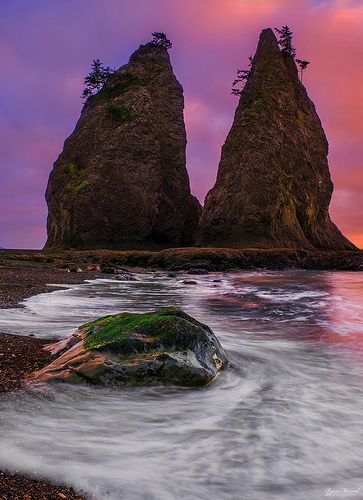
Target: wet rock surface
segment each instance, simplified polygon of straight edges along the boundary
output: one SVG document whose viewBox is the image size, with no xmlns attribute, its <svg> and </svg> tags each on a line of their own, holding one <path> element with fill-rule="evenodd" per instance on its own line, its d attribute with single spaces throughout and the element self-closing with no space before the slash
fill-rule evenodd
<svg viewBox="0 0 363 500">
<path fill-rule="evenodd" d="M 33 374 L 33 380 L 44 382 L 62 382 L 74 384 L 88 383 L 98 385 L 116 386 L 161 383 L 185 386 L 202 386 L 212 381 L 220 370 L 226 367 L 228 362 L 226 355 L 218 340 L 210 328 L 178 309 L 165 309 L 154 312 L 141 314 L 125 313 L 104 317 L 83 326 L 71 337 L 47 348 L 56 359 L 43 369 Z"/>
</svg>

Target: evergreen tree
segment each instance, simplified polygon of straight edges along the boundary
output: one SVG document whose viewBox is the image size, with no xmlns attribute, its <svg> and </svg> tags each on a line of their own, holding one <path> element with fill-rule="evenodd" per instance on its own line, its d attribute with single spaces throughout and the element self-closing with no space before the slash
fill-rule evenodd
<svg viewBox="0 0 363 500">
<path fill-rule="evenodd" d="M 283 26 L 281 29 L 275 28 L 275 31 L 278 33 L 279 37 L 278 44 L 280 45 L 282 52 L 290 54 L 294 59 L 296 55 L 296 50 L 292 43 L 293 33 L 288 26 Z"/>
<path fill-rule="evenodd" d="M 233 81 L 232 86 L 233 87 L 231 93 L 234 95 L 241 95 L 241 93 L 247 80 L 251 74 L 252 73 L 253 65 L 253 57 L 249 55 L 249 66 L 251 69 L 246 70 L 242 70 L 238 69 L 236 79 Z"/>
<path fill-rule="evenodd" d="M 92 62 L 91 66 L 91 70 L 89 74 L 85 77 L 84 82 L 86 88 L 84 89 L 81 98 L 86 99 L 90 96 L 96 94 L 103 86 L 106 81 L 109 77 L 114 71 L 109 67 L 104 67 L 99 58 Z"/>
<path fill-rule="evenodd" d="M 166 33 L 162 32 L 152 32 L 153 39 L 151 43 L 154 45 L 166 47 L 164 48 L 169 49 L 172 47 L 172 42 L 167 38 Z"/>
<path fill-rule="evenodd" d="M 303 80 L 303 72 L 307 67 L 310 63 L 309 61 L 298 59 L 296 59 L 296 61 L 300 69 L 300 77 L 301 83 Z"/>
</svg>

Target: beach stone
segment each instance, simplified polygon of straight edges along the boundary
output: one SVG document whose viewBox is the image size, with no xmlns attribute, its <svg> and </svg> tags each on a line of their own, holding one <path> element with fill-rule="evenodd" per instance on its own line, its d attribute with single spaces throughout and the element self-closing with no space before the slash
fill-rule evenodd
<svg viewBox="0 0 363 500">
<path fill-rule="evenodd" d="M 200 269 L 196 268 L 198 269 L 189 269 L 187 272 L 188 275 L 205 275 L 209 274 L 209 271 L 205 269 Z"/>
<path fill-rule="evenodd" d="M 125 272 L 121 272 L 116 275 L 116 279 L 120 280 L 121 281 L 138 281 L 136 277 L 131 273 Z"/>
<path fill-rule="evenodd" d="M 101 264 L 100 268 L 101 272 L 101 273 L 106 274 L 116 274 L 117 272 L 117 268 L 113 266 L 105 264 Z"/>
<path fill-rule="evenodd" d="M 90 271 L 100 272 L 101 270 L 100 265 L 98 264 L 91 264 L 87 265 L 87 270 Z"/>
<path fill-rule="evenodd" d="M 82 272 L 82 269 L 80 267 L 75 264 L 70 264 L 67 269 L 68 272 L 73 273 L 77 273 Z"/>
<path fill-rule="evenodd" d="M 227 357 L 217 338 L 210 328 L 178 309 L 171 309 L 139 314 L 126 312 L 101 318 L 81 326 L 75 334 L 46 348 L 55 358 L 53 362 L 33 374 L 33 379 L 42 382 L 88 383 L 96 385 L 117 386 L 141 385 L 159 383 L 187 386 L 202 386 L 211 382 L 228 363 Z"/>
</svg>

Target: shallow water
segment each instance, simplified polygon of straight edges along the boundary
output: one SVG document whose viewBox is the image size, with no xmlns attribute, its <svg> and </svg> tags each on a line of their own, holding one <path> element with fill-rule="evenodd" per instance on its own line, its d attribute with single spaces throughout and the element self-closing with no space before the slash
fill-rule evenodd
<svg viewBox="0 0 363 500">
<path fill-rule="evenodd" d="M 139 281 L 98 280 L 25 300 L 23 309 L 0 310 L 0 331 L 41 336 L 67 336 L 80 324 L 101 315 L 123 310 L 144 311 L 165 306 L 177 306 L 212 327 L 226 350 L 232 365 L 209 386 L 202 389 L 158 387 L 117 390 L 60 386 L 42 391 L 3 396 L 0 400 L 0 465 L 68 482 L 102 499 L 150 500 L 189 499 L 274 499 L 299 500 L 324 498 L 327 490 L 361 490 L 355 497 L 363 497 L 363 273 L 284 271 L 197 276 L 198 286 L 183 285 L 181 280 L 153 274 L 138 275 Z"/>
</svg>

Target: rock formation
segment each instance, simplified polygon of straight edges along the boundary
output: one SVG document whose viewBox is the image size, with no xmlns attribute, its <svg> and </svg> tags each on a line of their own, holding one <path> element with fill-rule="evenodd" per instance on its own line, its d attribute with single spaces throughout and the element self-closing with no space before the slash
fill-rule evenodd
<svg viewBox="0 0 363 500">
<path fill-rule="evenodd" d="M 330 219 L 328 210 L 333 188 L 327 160 L 328 144 L 320 121 L 313 104 L 299 79 L 296 65 L 291 55 L 280 51 L 275 35 L 271 29 L 264 29 L 261 34 L 258 47 L 252 63 L 252 70 L 240 97 L 233 124 L 223 147 L 216 183 L 207 196 L 199 230 L 198 243 L 204 245 L 246 247 L 294 247 L 312 249 L 316 248 L 336 250 L 356 249 L 340 232 Z"/>
<path fill-rule="evenodd" d="M 199 202 L 191 195 L 185 157 L 186 137 L 183 115 L 183 91 L 173 72 L 168 53 L 164 47 L 149 43 L 139 48 L 131 57 L 128 63 L 111 75 L 99 93 L 87 99 L 75 129 L 65 142 L 63 151 L 55 163 L 49 179 L 46 196 L 49 209 L 47 249 L 68 248 L 132 247 L 152 244 L 165 246 L 186 245 L 192 243 L 201 208 Z"/>
<path fill-rule="evenodd" d="M 220 370 L 227 366 L 227 357 L 218 340 L 208 326 L 204 325 L 182 311 L 175 309 L 166 309 L 148 313 L 124 313 L 104 317 L 82 326 L 72 337 L 51 345 L 47 348 L 56 358 L 53 362 L 34 374 L 33 378 L 38 381 L 47 382 L 85 383 L 116 386 L 127 385 L 144 385 L 148 383 L 162 383 L 186 386 L 202 386 L 212 381 Z"/>
</svg>

